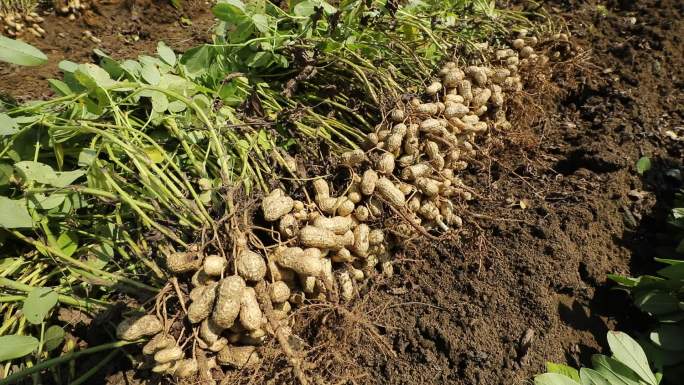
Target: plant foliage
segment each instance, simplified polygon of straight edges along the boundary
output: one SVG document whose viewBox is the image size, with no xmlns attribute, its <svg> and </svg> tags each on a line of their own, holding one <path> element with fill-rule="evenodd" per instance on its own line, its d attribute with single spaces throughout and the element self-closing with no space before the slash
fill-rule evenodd
<svg viewBox="0 0 684 385">
<path fill-rule="evenodd" d="M 244 191 L 269 190 L 283 172 L 293 176 L 287 151 L 306 148 L 309 142 L 321 143 L 333 153 L 356 147 L 396 99 L 420 86 L 443 60 L 477 52 L 479 42 L 495 43 L 513 28 L 531 27 L 524 14 L 496 9 L 493 2 L 478 0 L 411 1 L 404 5 L 382 1 L 345 0 L 334 5 L 318 0 L 284 2 L 221 0 L 212 10 L 219 20 L 214 41 L 178 54 L 161 41 L 156 53 L 118 62 L 97 49 L 98 64 L 60 61 L 61 78 L 48 80 L 55 97 L 21 105 L 0 105 L 0 250 L 4 251 L 0 266 L 0 308 L 5 315 L 0 334 L 17 344 L 16 355 L 4 353 L 4 360 L 33 354 L 40 360 L 57 353 L 64 334 L 53 322 L 58 306 L 71 306 L 86 314 L 101 311 L 120 290 L 145 300 L 167 282 L 162 265 L 165 253 L 188 249 L 222 231 L 221 220 L 234 213 L 233 192 L 240 186 Z M 46 58 L 17 42 L 0 41 L 25 64 L 40 64 Z M 38 351 L 29 337 L 40 341 Z"/>
<path fill-rule="evenodd" d="M 612 331 L 607 334 L 608 343 L 613 354 L 612 357 L 598 354 L 592 357 L 593 368 L 585 368 L 577 369 L 561 364 L 547 363 L 547 373 L 536 376 L 534 380 L 535 385 L 655 385 L 659 384 L 662 376 L 652 372 L 644 351 L 638 343 L 625 333 Z"/>
</svg>

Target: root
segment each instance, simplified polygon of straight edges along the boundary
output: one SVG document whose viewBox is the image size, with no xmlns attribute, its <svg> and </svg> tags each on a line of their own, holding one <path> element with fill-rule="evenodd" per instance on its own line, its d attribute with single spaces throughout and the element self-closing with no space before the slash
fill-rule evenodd
<svg viewBox="0 0 684 385">
<path fill-rule="evenodd" d="M 273 314 L 273 307 L 264 281 L 260 281 L 255 287 L 257 299 L 271 327 L 274 331 L 276 338 L 292 369 L 295 376 L 301 385 L 308 385 L 310 382 L 301 367 L 301 360 L 290 346 L 287 335 L 281 326 L 280 322 L 275 317 Z"/>
</svg>

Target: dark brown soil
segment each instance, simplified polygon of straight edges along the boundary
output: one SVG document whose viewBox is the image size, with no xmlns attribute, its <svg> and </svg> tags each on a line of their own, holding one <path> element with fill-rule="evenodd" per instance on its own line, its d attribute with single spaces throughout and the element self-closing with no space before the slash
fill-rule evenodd
<svg viewBox="0 0 684 385">
<path fill-rule="evenodd" d="M 504 133 L 490 141 L 492 158 L 484 160 L 468 181 L 483 195 L 462 214 L 469 222 L 460 247 L 423 243 L 415 257 L 400 264 L 398 273 L 374 299 L 375 307 L 384 310 L 378 318 L 398 357 L 387 359 L 372 349 L 358 361 L 371 372 L 367 383 L 408 384 L 521 384 L 543 370 L 546 361 L 589 364 L 590 354 L 606 350 L 605 335 L 610 328 L 630 331 L 639 326 L 625 295 L 608 289 L 607 273 L 638 274 L 649 270 L 656 233 L 663 231 L 664 209 L 671 198 L 668 181 L 661 177 L 664 170 L 682 166 L 682 142 L 676 143 L 664 133 L 669 130 L 684 135 L 683 2 L 671 1 L 608 1 L 604 9 L 592 3 L 562 1 L 545 4 L 553 14 L 564 17 L 572 34 L 572 51 L 590 53 L 590 63 L 575 57 L 576 65 L 555 66 L 576 71 L 554 79 L 562 96 L 537 95 L 547 114 L 533 129 L 534 136 L 526 140 Z M 635 162 L 643 155 L 652 157 L 655 165 L 645 183 L 635 171 Z M 535 334 L 526 354 L 520 343 L 526 332 Z"/>
<path fill-rule="evenodd" d="M 50 13 L 45 16 L 43 27 L 47 32 L 44 38 L 36 38 L 29 34 L 24 34 L 20 38 L 42 50 L 49 57 L 49 63 L 39 67 L 20 67 L 0 63 L 0 92 L 7 94 L 19 100 L 43 98 L 50 95 L 46 80 L 57 77 L 59 73 L 58 64 L 61 60 L 68 60 L 80 63 L 91 61 L 93 57 L 93 49 L 98 48 L 116 59 L 131 58 L 156 52 L 157 41 L 163 40 L 174 50 L 181 52 L 208 40 L 214 19 L 205 2 L 200 0 L 187 0 L 182 11 L 177 10 L 166 0 L 93 0 L 90 9 L 77 19 L 72 21 L 65 17 Z M 96 44 L 83 34 L 87 30 L 103 41 Z M 191 21 L 191 26 L 181 21 L 184 17 Z"/>
</svg>

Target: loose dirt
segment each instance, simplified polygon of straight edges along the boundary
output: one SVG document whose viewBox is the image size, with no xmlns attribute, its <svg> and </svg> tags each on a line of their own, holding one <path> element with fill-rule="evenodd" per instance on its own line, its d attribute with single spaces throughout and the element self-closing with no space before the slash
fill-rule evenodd
<svg viewBox="0 0 684 385">
<path fill-rule="evenodd" d="M 45 80 L 59 76 L 58 63 L 62 60 L 68 60 L 79 63 L 95 60 L 93 49 L 98 48 L 116 59 L 135 58 L 139 55 L 152 54 L 156 51 L 157 42 L 163 39 L 172 49 L 179 52 L 208 41 L 214 20 L 207 4 L 200 0 L 186 0 L 182 11 L 176 10 L 167 0 L 90 0 L 91 6 L 82 16 L 74 20 L 51 13 L 45 15 L 45 20 L 42 24 L 46 32 L 45 38 L 37 38 L 29 34 L 24 34 L 20 38 L 42 50 L 49 57 L 49 63 L 39 67 L 20 67 L 0 63 L 0 92 L 21 100 L 45 98 L 51 95 Z M 89 31 L 102 42 L 97 44 L 85 36 L 85 31 Z"/>
<path fill-rule="evenodd" d="M 684 6 L 677 0 L 609 1 L 602 6 L 570 0 L 544 3 L 552 14 L 566 19 L 572 42 L 546 48 L 573 62 L 556 65 L 551 87 L 527 96 L 546 113 L 528 129 L 524 123 L 509 133 L 496 133 L 484 146 L 490 155 L 469 170 L 468 182 L 480 196 L 461 213 L 466 222 L 459 241 L 411 244 L 399 258 L 393 278 L 373 283 L 365 300 L 353 312 L 366 316 L 389 346 L 377 342 L 377 334 L 354 340 L 353 355 L 342 358 L 351 370 L 347 377 L 358 384 L 467 384 L 496 385 L 523 384 L 550 361 L 588 364 L 590 354 L 606 350 L 604 336 L 608 329 L 637 330 L 645 324 L 636 314 L 624 294 L 610 290 L 605 278 L 608 273 L 637 274 L 650 270 L 654 244 L 667 252 L 672 246 L 661 241 L 661 225 L 674 187 L 678 182 L 665 176 L 666 170 L 682 166 L 683 146 L 668 136 L 668 130 L 684 136 L 683 54 Z M 52 15 L 44 24 L 49 36 L 43 40 L 28 40 L 50 55 L 50 65 L 34 69 L 0 66 L 0 89 L 20 99 L 48 96 L 44 80 L 57 74 L 56 63 L 60 60 L 87 61 L 96 45 L 118 59 L 154 51 L 158 39 L 180 51 L 206 39 L 211 17 L 206 7 L 185 7 L 194 24 L 190 27 L 180 25 L 180 14 L 168 6 L 149 2 L 112 2 L 98 4 L 93 26 L 86 20 L 69 21 Z M 655 167 L 642 178 L 635 172 L 635 162 L 643 155 L 651 156 Z M 82 29 L 90 29 L 104 41 L 98 46 L 82 37 Z M 330 332 L 309 330 L 308 342 L 330 338 Z M 131 382 L 133 377 L 120 373 L 109 378 L 110 383 Z M 107 375 L 120 370 L 122 365 L 113 365 Z M 285 382 L 277 375 L 271 382 Z M 103 383 L 101 376 L 92 383 Z"/>
<path fill-rule="evenodd" d="M 607 2 L 604 7 L 572 1 L 545 3 L 553 15 L 564 17 L 572 34 L 571 45 L 552 49 L 561 53 L 570 50 L 591 55 L 590 60 L 556 66 L 574 71 L 552 79 L 560 92 L 558 100 L 547 94 L 530 95 L 547 113 L 533 128 L 533 136 L 526 138 L 524 128 L 513 135 L 502 133 L 489 142 L 491 157 L 473 170 L 468 182 L 483 196 L 462 214 L 467 220 L 461 246 L 422 244 L 400 264 L 399 272 L 385 285 L 380 285 L 369 309 L 382 312 L 377 322 L 382 325 L 397 355 L 389 360 L 370 348 L 357 362 L 370 371 L 366 383 L 401 384 L 521 384 L 544 369 L 545 360 L 587 365 L 591 354 L 606 350 L 605 333 L 614 328 L 631 331 L 645 324 L 637 317 L 625 295 L 607 288 L 606 273 L 637 274 L 650 270 L 654 244 L 671 250 L 672 245 L 659 241 L 668 204 L 677 181 L 663 177 L 665 170 L 682 166 L 682 143 L 668 138 L 667 130 L 684 134 L 682 82 L 684 78 L 682 3 L 677 1 Z M 655 165 L 643 180 L 635 171 L 635 162 L 643 155 L 651 156 Z M 527 350 L 520 342 L 531 333 L 535 333 Z"/>
</svg>

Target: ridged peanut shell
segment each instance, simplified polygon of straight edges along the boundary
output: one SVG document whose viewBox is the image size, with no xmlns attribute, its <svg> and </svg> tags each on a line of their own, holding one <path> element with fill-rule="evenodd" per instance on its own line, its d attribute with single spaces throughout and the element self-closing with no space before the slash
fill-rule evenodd
<svg viewBox="0 0 684 385">
<path fill-rule="evenodd" d="M 260 281 L 265 277 L 266 271 L 266 265 L 262 256 L 255 252 L 248 250 L 243 250 L 237 254 L 236 263 L 237 273 L 247 281 Z"/>
<path fill-rule="evenodd" d="M 360 187 L 361 192 L 365 195 L 370 195 L 374 192 L 378 178 L 377 173 L 373 170 L 369 169 L 364 172 L 361 180 Z"/>
<path fill-rule="evenodd" d="M 194 359 L 185 359 L 178 362 L 175 369 L 173 373 L 175 377 L 180 378 L 186 378 L 190 377 L 194 375 L 198 372 L 198 362 Z"/>
<path fill-rule="evenodd" d="M 221 276 L 227 264 L 226 259 L 220 256 L 216 255 L 210 255 L 205 258 L 203 265 L 203 269 L 205 273 L 209 276 Z"/>
<path fill-rule="evenodd" d="M 403 206 L 405 202 L 404 194 L 388 179 L 383 177 L 378 180 L 376 184 L 376 188 L 378 193 L 393 206 Z"/>
<path fill-rule="evenodd" d="M 352 150 L 344 152 L 341 156 L 341 162 L 349 167 L 353 167 L 363 162 L 366 158 L 364 151 L 359 149 L 355 149 L 357 150 Z"/>
<path fill-rule="evenodd" d="M 394 154 L 390 153 L 384 153 L 379 159 L 377 163 L 376 168 L 378 172 L 385 175 L 389 175 L 393 173 L 395 166 L 395 158 Z"/>
<path fill-rule="evenodd" d="M 315 248 L 324 249 L 338 249 L 344 246 L 340 242 L 337 235 L 332 231 L 327 229 L 311 226 L 306 226 L 300 230 L 300 241 L 302 245 Z"/>
<path fill-rule="evenodd" d="M 336 234 L 343 234 L 352 228 L 353 224 L 353 220 L 349 217 L 337 216 L 331 218 L 322 216 L 320 216 L 313 221 L 313 226 L 324 229 L 329 230 Z"/>
<path fill-rule="evenodd" d="M 210 345 L 217 341 L 222 336 L 220 335 L 224 328 L 218 326 L 211 318 L 207 318 L 202 321 L 200 326 L 200 330 L 199 334 L 202 340 L 206 343 Z"/>
<path fill-rule="evenodd" d="M 227 346 L 219 352 L 217 356 L 218 362 L 222 365 L 228 365 L 237 368 L 247 367 L 256 365 L 260 362 L 260 358 L 254 346 Z"/>
<path fill-rule="evenodd" d="M 172 253 L 167 255 L 166 260 L 166 264 L 169 269 L 174 273 L 178 274 L 198 270 L 202 265 L 202 260 L 197 252 L 178 252 L 176 253 Z"/>
<path fill-rule="evenodd" d="M 291 291 L 289 287 L 285 282 L 281 281 L 276 281 L 269 286 L 269 292 L 270 298 L 273 303 L 281 303 L 287 301 L 291 294 Z"/>
<path fill-rule="evenodd" d="M 278 226 L 279 233 L 286 239 L 289 239 L 297 235 L 299 228 L 299 223 L 293 214 L 287 214 L 280 218 Z"/>
<path fill-rule="evenodd" d="M 274 255 L 277 263 L 282 266 L 292 270 L 299 275 L 308 276 L 318 276 L 321 269 L 321 249 L 314 247 L 303 250 L 294 246 L 293 248 L 288 248 Z M 328 232 L 332 237 L 337 238 L 332 232 Z"/>
<path fill-rule="evenodd" d="M 366 257 L 368 252 L 369 246 L 369 241 L 370 227 L 365 224 L 359 224 L 354 230 L 354 243 L 352 249 L 353 252 L 361 257 Z"/>
<path fill-rule="evenodd" d="M 159 333 L 162 329 L 162 323 L 156 316 L 152 315 L 143 315 L 145 316 L 129 318 L 121 322 L 117 327 L 117 338 L 128 341 L 134 341 L 140 339 L 141 337 L 153 335 Z"/>
<path fill-rule="evenodd" d="M 354 288 L 351 277 L 350 277 L 349 273 L 345 271 L 338 274 L 338 282 L 341 296 L 345 301 L 349 301 L 353 299 L 354 293 Z"/>
<path fill-rule="evenodd" d="M 254 330 L 259 329 L 262 323 L 263 316 L 257 300 L 255 290 L 251 287 L 246 287 L 243 291 L 240 303 L 240 316 L 239 314 L 240 323 L 246 330 Z"/>
<path fill-rule="evenodd" d="M 369 244 L 372 245 L 378 245 L 384 242 L 384 232 L 380 229 L 374 229 L 370 231 L 369 236 Z"/>
<path fill-rule="evenodd" d="M 154 360 L 159 364 L 161 364 L 179 360 L 183 357 L 183 353 L 182 349 L 178 346 L 174 346 L 172 347 L 166 348 L 159 351 L 154 354 Z"/>
<path fill-rule="evenodd" d="M 313 187 L 315 192 L 317 196 L 324 197 L 328 197 L 330 196 L 330 192 L 328 183 L 324 180 L 324 179 L 320 178 L 313 181 Z"/>
<path fill-rule="evenodd" d="M 151 355 L 160 350 L 169 347 L 174 346 L 176 342 L 170 335 L 163 333 L 159 333 L 156 335 L 145 344 L 142 350 L 143 354 L 147 355 Z"/>
<path fill-rule="evenodd" d="M 198 323 L 208 317 L 213 307 L 216 296 L 216 283 L 213 283 L 205 287 L 198 299 L 192 302 L 188 308 L 188 318 L 191 323 Z"/>
<path fill-rule="evenodd" d="M 279 219 L 283 216 L 289 213 L 293 209 L 294 205 L 294 201 L 291 197 L 287 196 L 277 196 L 269 195 L 263 199 L 262 204 L 262 209 L 265 220 L 271 222 L 275 221 Z"/>
<path fill-rule="evenodd" d="M 240 311 L 240 303 L 243 291 L 247 285 L 240 276 L 234 275 L 225 278 L 218 283 L 216 304 L 212 313 L 212 319 L 215 325 L 222 328 L 228 328 L 232 327 Z"/>
</svg>

